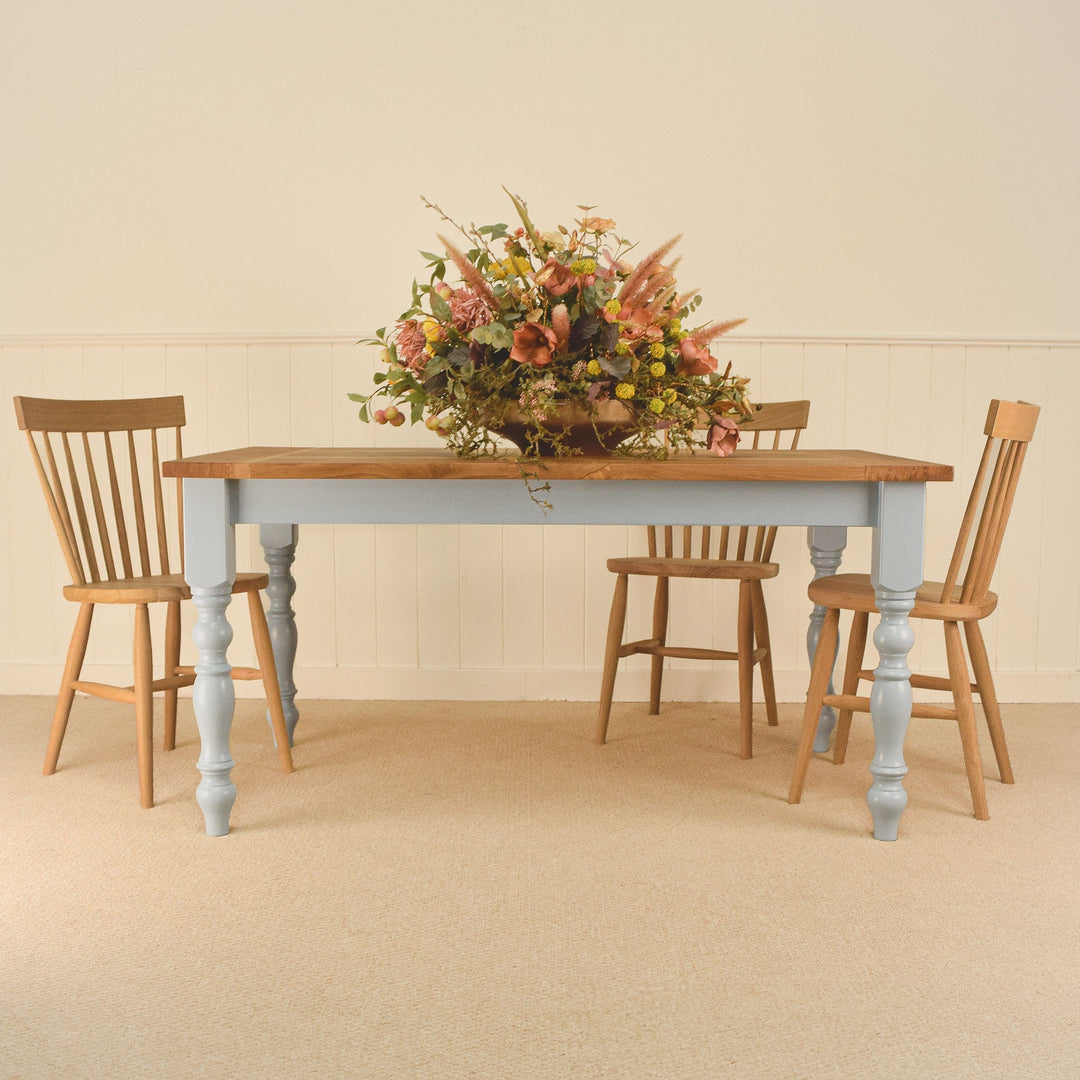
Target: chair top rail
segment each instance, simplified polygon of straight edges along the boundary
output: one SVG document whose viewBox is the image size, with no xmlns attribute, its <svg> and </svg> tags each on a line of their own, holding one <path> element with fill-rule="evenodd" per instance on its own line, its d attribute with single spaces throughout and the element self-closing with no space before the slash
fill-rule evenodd
<svg viewBox="0 0 1080 1080">
<path fill-rule="evenodd" d="M 18 424 L 21 430 L 67 432 L 102 432 L 142 430 L 183 426 L 185 422 L 184 397 L 179 395 L 167 397 L 108 400 L 78 400 L 38 398 L 17 396 L 14 400 Z"/>
</svg>

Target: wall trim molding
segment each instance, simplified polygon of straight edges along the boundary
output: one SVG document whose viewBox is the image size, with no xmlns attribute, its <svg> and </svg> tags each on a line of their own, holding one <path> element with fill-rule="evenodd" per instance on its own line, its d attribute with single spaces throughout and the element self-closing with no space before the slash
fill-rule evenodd
<svg viewBox="0 0 1080 1080">
<path fill-rule="evenodd" d="M 0 346 L 33 347 L 88 345 L 136 346 L 143 345 L 299 345 L 303 344 L 352 345 L 371 334 L 371 330 L 353 331 L 218 333 L 210 332 L 101 332 L 49 334 L 0 334 Z M 1080 348 L 1080 338 L 1045 337 L 1025 335 L 1013 337 L 945 334 L 904 334 L 776 333 L 756 335 L 733 335 L 720 340 L 719 345 L 758 345 L 781 344 L 904 346 L 1032 347 Z"/>
</svg>

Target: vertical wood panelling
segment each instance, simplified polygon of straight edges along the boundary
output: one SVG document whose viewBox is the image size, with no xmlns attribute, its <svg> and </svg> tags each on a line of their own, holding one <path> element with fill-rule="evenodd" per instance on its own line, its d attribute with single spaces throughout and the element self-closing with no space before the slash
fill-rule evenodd
<svg viewBox="0 0 1080 1080">
<path fill-rule="evenodd" d="M 839 343 L 817 344 L 806 344 L 803 353 L 803 380 L 800 395 L 811 402 L 808 427 L 800 438 L 800 448 L 834 448 L 844 446 L 847 350 Z"/>
<path fill-rule="evenodd" d="M 34 346 L 5 346 L 0 352 L 0 381 L 4 394 L 5 420 L 0 437 L 5 463 L 3 478 L 6 485 L 3 498 L 7 573 L 0 583 L 6 593 L 5 602 L 0 602 L 4 628 L 0 633 L 0 642 L 6 645 L 8 656 L 14 661 L 42 662 L 57 657 L 57 648 L 53 625 L 55 605 L 51 588 L 46 596 L 42 584 L 51 581 L 51 562 L 49 553 L 56 542 L 24 434 L 16 425 L 10 398 L 18 394 L 43 395 L 42 349 Z"/>
<path fill-rule="evenodd" d="M 416 537 L 417 619 L 417 660 L 420 667 L 426 669 L 454 669 L 460 666 L 461 597 L 459 539 L 458 526 L 429 525 L 418 528 Z"/>
<path fill-rule="evenodd" d="M 502 696 L 535 693 L 558 697 L 589 692 L 599 668 L 613 583 L 605 559 L 644 547 L 643 529 L 506 526 L 328 526 L 303 528 L 296 566 L 302 684 L 336 666 L 336 692 L 398 696 Z M 931 486 L 928 494 L 927 575 L 941 576 L 978 457 L 987 402 L 994 396 L 1028 398 L 1044 407 L 994 584 L 1002 596 L 1000 612 L 986 623 L 988 646 L 999 671 L 1025 686 L 1066 685 L 1080 698 L 1080 563 L 1070 553 L 1080 520 L 1073 466 L 1073 420 L 1080 405 L 1080 349 L 1074 347 L 854 341 L 763 341 L 731 339 L 717 345 L 721 362 L 750 377 L 756 400 L 807 397 L 814 403 L 804 447 L 857 446 L 952 462 L 958 468 L 955 484 Z M 438 445 L 439 440 L 423 427 L 395 429 L 361 424 L 346 393 L 369 386 L 375 351 L 347 340 L 209 341 L 160 339 L 6 343 L 0 345 L 0 387 L 8 401 L 14 393 L 98 397 L 183 393 L 188 407 L 187 453 L 247 444 Z M 59 594 L 67 578 L 21 434 L 10 417 L 0 440 L 0 490 L 4 509 L 0 534 L 0 665 L 16 665 L 41 693 L 53 693 L 75 610 Z M 806 586 L 811 574 L 802 529 L 783 530 L 776 549 L 782 575 L 767 586 L 778 678 L 797 699 L 805 672 Z M 671 639 L 726 648 L 733 642 L 734 592 L 723 587 L 674 590 Z M 127 666 L 130 661 L 130 613 L 116 608 L 96 618 L 87 667 Z M 729 665 L 675 662 L 665 685 L 669 694 L 733 694 Z M 651 588 L 631 588 L 627 633 L 645 637 L 651 622 Z M 641 700 L 648 657 L 625 660 L 616 696 Z M 940 672 L 945 656 L 936 635 L 921 635 L 911 665 Z M 843 568 L 858 571 L 869 567 L 869 535 L 852 529 Z M 263 568 L 256 529 L 238 528 L 240 568 Z M 234 605 L 233 663 L 253 660 L 244 612 Z M 190 660 L 190 611 L 183 643 Z M 439 676 L 418 681 L 417 668 Z"/>
<path fill-rule="evenodd" d="M 1038 594 L 1038 582 L 1043 572 L 1041 534 L 1044 517 L 1044 476 L 1046 457 L 1046 415 L 1040 414 L 1040 425 L 1025 457 L 1024 467 L 995 576 L 995 586 L 1001 598 L 997 615 L 997 663 L 1000 670 L 1024 671 L 1036 669 L 1039 610 L 1033 601 Z M 1053 405 L 1048 399 L 1049 350 L 1045 348 L 1009 348 L 1008 352 L 1006 396 Z"/>
<path fill-rule="evenodd" d="M 525 525 L 504 525 L 502 529 L 502 596 L 503 662 L 509 668 L 527 671 L 544 668 L 544 627 L 542 615 L 544 600 L 544 530 Z"/>
<path fill-rule="evenodd" d="M 377 665 L 381 668 L 416 668 L 418 664 L 418 623 L 419 585 L 417 575 L 418 549 L 417 526 L 403 525 L 380 525 L 375 527 L 375 610 L 377 650 Z"/>
<path fill-rule="evenodd" d="M 466 525 L 459 528 L 459 576 L 458 635 L 461 668 L 473 670 L 503 667 L 503 568 L 504 548 L 503 527 L 488 525 Z M 452 568 L 443 567 L 444 576 L 453 577 Z"/>
<path fill-rule="evenodd" d="M 543 607 L 541 615 L 543 630 L 543 664 L 545 668 L 580 670 L 585 664 L 585 623 L 583 605 L 573 599 L 585 596 L 585 527 L 564 525 L 543 528 Z"/>
<path fill-rule="evenodd" d="M 294 602 L 297 618 L 305 628 L 304 640 L 298 646 L 298 663 L 313 667 L 333 667 L 336 663 L 336 611 L 339 603 L 348 603 L 349 598 L 336 590 L 335 541 L 334 526 L 318 525 L 303 528 L 303 552 L 297 552 L 298 588 Z M 288 384 L 284 396 L 289 412 L 288 431 L 290 445 L 326 445 L 332 443 L 333 423 L 332 346 L 322 343 L 292 344 L 288 350 Z M 263 560 L 256 530 L 252 530 L 254 544 L 253 561 L 256 565 Z M 277 370 L 278 360 L 276 356 L 272 362 Z M 274 438 L 268 431 L 265 439 Z"/>
<path fill-rule="evenodd" d="M 1077 478 L 1076 416 L 1080 401 L 1080 349 L 1055 349 L 1051 354 L 1039 436 L 1045 441 L 1045 464 L 1043 478 L 1043 514 L 1040 532 L 1040 574 L 1036 601 L 1039 619 L 1037 637 L 1037 670 L 1050 672 L 1080 669 L 1080 559 L 1076 558 L 1077 538 L 1080 534 L 1080 485 Z"/>
</svg>

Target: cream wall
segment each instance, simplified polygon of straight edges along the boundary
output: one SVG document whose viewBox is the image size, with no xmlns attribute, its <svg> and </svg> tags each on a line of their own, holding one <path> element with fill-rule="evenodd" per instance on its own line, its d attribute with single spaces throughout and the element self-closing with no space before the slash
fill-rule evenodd
<svg viewBox="0 0 1080 1080">
<path fill-rule="evenodd" d="M 1046 406 L 1000 573 L 1004 603 L 991 632 L 1004 697 L 1080 700 L 1079 579 L 1070 550 L 1079 515 L 1071 466 L 1080 336 L 1080 75 L 1080 8 L 1069 2 L 955 2 L 595 3 L 555 10 L 514 3 L 435 4 L 50 2 L 0 4 L 0 392 L 100 396 L 183 391 L 188 399 L 191 451 L 253 441 L 302 444 L 424 440 L 426 433 L 367 429 L 354 420 L 343 393 L 366 386 L 372 358 L 354 340 L 397 315 L 439 225 L 421 192 L 461 220 L 506 220 L 501 183 L 525 196 L 537 221 L 552 225 L 592 202 L 647 247 L 684 232 L 681 280 L 702 287 L 707 316 L 749 315 L 745 332 L 725 345 L 736 367 L 754 377 L 758 398 L 806 394 L 814 400 L 812 445 L 860 445 L 955 462 L 964 482 L 988 398 L 1020 395 Z M 406 697 L 592 697 L 610 588 L 602 560 L 627 548 L 626 529 L 306 529 L 298 559 L 301 693 Z M 6 692 L 53 692 L 73 612 L 56 597 L 63 573 L 19 435 L 9 419 L 0 442 L 0 679 Z M 782 690 L 793 699 L 803 691 L 806 560 L 801 536 L 788 535 L 771 599 Z M 962 495 L 957 485 L 934 492 L 928 559 L 937 566 Z M 114 613 L 89 661 L 104 676 L 127 658 L 127 617 Z M 733 681 L 688 666 L 673 673 L 673 696 L 732 696 Z M 693 597 L 680 625 L 724 636 L 730 609 Z M 620 691 L 639 694 L 643 672 L 630 661 Z M 944 662 L 928 641 L 915 654 L 932 668 Z M 853 536 L 849 566 L 865 561 L 865 538 Z"/>
</svg>

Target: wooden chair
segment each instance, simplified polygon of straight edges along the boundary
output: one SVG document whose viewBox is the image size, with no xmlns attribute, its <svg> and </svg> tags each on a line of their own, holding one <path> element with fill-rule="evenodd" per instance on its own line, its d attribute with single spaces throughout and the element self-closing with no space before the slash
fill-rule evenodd
<svg viewBox="0 0 1080 1080">
<path fill-rule="evenodd" d="M 170 430 L 174 436 L 169 456 L 181 457 L 181 429 L 186 422 L 182 396 L 123 400 L 62 400 L 15 397 L 19 428 L 24 430 L 73 582 L 62 589 L 66 599 L 81 604 L 67 655 L 44 766 L 46 776 L 55 771 L 75 691 L 135 705 L 139 782 L 142 807 L 153 807 L 153 693 L 165 692 L 164 750 L 175 747 L 177 690 L 195 683 L 194 668 L 180 666 L 180 601 L 191 598 L 182 573 L 182 492 L 176 484 L 176 527 L 169 529 L 160 465 Z M 122 687 L 79 679 L 96 604 L 134 604 L 134 684 Z M 248 594 L 252 628 L 260 669 L 233 668 L 233 678 L 262 678 L 283 772 L 292 772 L 293 766 L 269 634 L 259 592 L 269 584 L 267 574 L 238 573 L 232 592 Z M 153 679 L 149 604 L 166 603 L 164 677 Z M 173 558 L 181 573 L 172 572 Z"/>
<path fill-rule="evenodd" d="M 1040 409 L 1032 404 L 992 400 L 985 427 L 986 442 L 945 581 L 925 581 L 918 590 L 910 618 L 941 621 L 944 630 L 949 678 L 912 674 L 912 688 L 951 691 L 953 706 L 914 703 L 911 716 L 958 720 L 975 818 L 985 821 L 989 817 L 974 714 L 973 692 L 979 694 L 1003 784 L 1014 781 L 989 663 L 979 623 L 996 609 L 997 597 L 989 588 L 1028 444 L 1032 439 Z M 868 713 L 870 698 L 857 696 L 859 681 L 873 681 L 875 672 L 862 668 L 870 613 L 876 611 L 874 591 L 868 575 L 844 574 L 819 578 L 809 585 L 810 600 L 826 609 L 808 690 L 803 724 L 788 801 L 800 802 L 822 704 L 838 709 L 834 761 L 839 765 L 845 758 L 853 710 Z M 840 610 L 853 611 L 842 694 L 825 694 L 837 651 L 837 629 Z M 959 627 L 963 626 L 975 682 L 970 682 Z"/>
<path fill-rule="evenodd" d="M 777 725 L 777 717 L 770 645 L 762 581 L 777 576 L 780 566 L 771 560 L 777 526 L 707 527 L 647 527 L 648 556 L 609 559 L 606 568 L 617 575 L 606 643 L 596 741 L 603 744 L 606 736 L 619 658 L 639 653 L 652 656 L 649 714 L 659 713 L 664 657 L 710 660 L 738 661 L 742 758 L 752 757 L 753 667 L 759 665 L 769 725 Z M 737 652 L 668 645 L 669 585 L 671 578 L 691 578 L 701 580 L 733 580 L 739 583 L 737 618 Z M 797 448 L 799 436 L 807 425 L 810 404 L 807 400 L 764 404 L 753 417 L 740 423 L 742 433 L 752 433 L 752 448 L 779 452 Z M 652 637 L 623 644 L 629 576 L 655 577 Z"/>
</svg>

